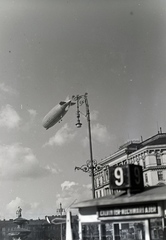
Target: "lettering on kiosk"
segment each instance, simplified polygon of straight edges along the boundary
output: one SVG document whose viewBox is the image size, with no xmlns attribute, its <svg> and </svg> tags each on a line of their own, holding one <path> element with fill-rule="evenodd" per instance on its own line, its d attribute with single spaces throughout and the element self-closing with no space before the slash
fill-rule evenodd
<svg viewBox="0 0 166 240">
<path fill-rule="evenodd" d="M 152 205 L 146 206 L 135 206 L 127 208 L 123 208 L 109 209 L 105 209 L 99 210 L 99 217 L 103 217 L 116 216 L 122 216 L 133 215 L 150 214 L 154 214 L 158 213 L 158 209 L 156 204 Z"/>
</svg>

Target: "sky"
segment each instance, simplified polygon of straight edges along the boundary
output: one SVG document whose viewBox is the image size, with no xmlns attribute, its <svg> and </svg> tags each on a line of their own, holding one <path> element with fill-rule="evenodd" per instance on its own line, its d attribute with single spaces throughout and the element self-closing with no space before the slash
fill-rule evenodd
<svg viewBox="0 0 166 240">
<path fill-rule="evenodd" d="M 42 119 L 59 102 L 70 98 L 74 95 L 84 95 L 87 91 L 90 110 L 93 156 L 98 162 L 118 150 L 119 146 L 130 140 L 140 140 L 141 136 L 145 139 L 156 134 L 161 126 L 163 132 L 166 132 L 166 96 L 165 92 L 166 88 L 166 0 L 49 0 L 0 0 L 0 122 L 0 219 L 16 218 L 16 211 L 19 205 L 22 209 L 22 216 L 28 219 L 43 218 L 47 215 L 55 215 L 61 203 L 64 209 L 68 209 L 74 202 L 92 198 L 91 187 L 91 179 L 88 174 L 81 171 L 74 171 L 75 166 L 81 167 L 90 157 L 89 153 L 88 132 L 85 104 L 80 107 L 82 127 L 78 130 L 75 125 L 77 121 L 76 116 L 76 106 L 72 106 L 64 117 L 62 122 L 57 124 L 48 130 L 43 129 Z"/>
</svg>

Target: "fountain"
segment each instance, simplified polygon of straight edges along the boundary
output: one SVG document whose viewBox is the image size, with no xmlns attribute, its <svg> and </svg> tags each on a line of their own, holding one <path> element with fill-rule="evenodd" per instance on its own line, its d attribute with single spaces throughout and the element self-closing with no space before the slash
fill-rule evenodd
<svg viewBox="0 0 166 240">
<path fill-rule="evenodd" d="M 20 240 L 24 239 L 29 235 L 31 231 L 27 229 L 26 230 L 23 226 L 29 221 L 26 219 L 22 218 L 22 210 L 19 206 L 18 209 L 16 212 L 17 218 L 13 220 L 13 223 L 17 224 L 17 228 L 13 230 L 13 231 L 8 234 L 8 236 L 11 238 L 9 239 L 16 240 Z"/>
</svg>

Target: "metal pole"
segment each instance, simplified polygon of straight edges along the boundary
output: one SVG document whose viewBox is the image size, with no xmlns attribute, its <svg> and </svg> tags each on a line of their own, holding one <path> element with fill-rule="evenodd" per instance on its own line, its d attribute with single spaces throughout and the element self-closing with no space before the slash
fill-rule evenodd
<svg viewBox="0 0 166 240">
<path fill-rule="evenodd" d="M 95 194 L 94 181 L 94 174 L 93 159 L 92 145 L 91 132 L 90 118 L 89 103 L 88 105 L 87 92 L 84 96 L 85 100 L 86 110 L 86 115 L 88 123 L 89 140 L 90 156 L 91 166 L 91 170 L 92 186 L 92 195 L 93 199 L 95 198 Z"/>
<path fill-rule="evenodd" d="M 61 226 L 60 231 L 61 231 L 60 235 L 61 233 L 61 240 L 63 239 L 62 231 L 62 222 L 60 226 Z"/>
</svg>

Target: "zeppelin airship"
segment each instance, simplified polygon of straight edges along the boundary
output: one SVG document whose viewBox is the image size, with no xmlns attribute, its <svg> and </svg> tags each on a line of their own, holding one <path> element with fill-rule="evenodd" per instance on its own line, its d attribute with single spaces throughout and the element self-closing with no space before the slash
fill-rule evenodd
<svg viewBox="0 0 166 240">
<path fill-rule="evenodd" d="M 73 102 L 70 100 L 66 101 L 62 101 L 49 111 L 48 113 L 43 119 L 42 123 L 44 128 L 46 128 L 46 130 L 53 126 L 58 122 L 60 122 L 65 114 L 66 114 L 70 107 L 71 106 L 75 104 L 75 102 Z"/>
</svg>

